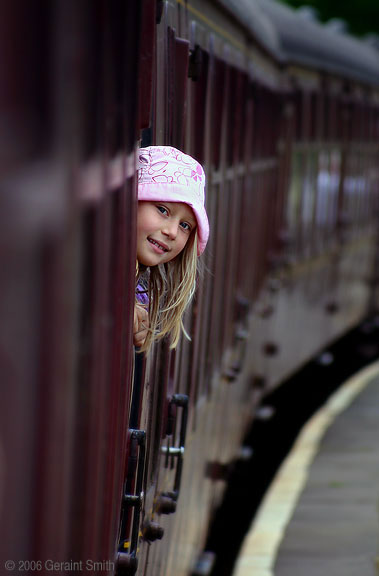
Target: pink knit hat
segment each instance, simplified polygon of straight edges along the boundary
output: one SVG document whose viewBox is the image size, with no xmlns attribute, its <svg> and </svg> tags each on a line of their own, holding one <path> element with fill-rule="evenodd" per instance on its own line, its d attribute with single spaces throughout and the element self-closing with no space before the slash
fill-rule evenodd
<svg viewBox="0 0 379 576">
<path fill-rule="evenodd" d="M 170 146 L 152 146 L 140 149 L 138 161 L 138 201 L 161 201 L 186 203 L 191 207 L 197 220 L 198 242 L 198 256 L 204 251 L 209 235 L 209 223 L 205 208 L 205 176 L 202 166 L 193 158 Z"/>
</svg>

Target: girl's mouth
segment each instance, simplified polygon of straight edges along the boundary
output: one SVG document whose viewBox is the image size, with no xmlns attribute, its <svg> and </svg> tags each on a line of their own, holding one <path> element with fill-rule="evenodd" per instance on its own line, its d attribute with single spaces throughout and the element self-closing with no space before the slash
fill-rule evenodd
<svg viewBox="0 0 379 576">
<path fill-rule="evenodd" d="M 168 252 L 168 247 L 165 245 L 158 242 L 151 238 L 147 238 L 150 243 L 160 252 L 158 253 L 163 253 Z"/>
</svg>

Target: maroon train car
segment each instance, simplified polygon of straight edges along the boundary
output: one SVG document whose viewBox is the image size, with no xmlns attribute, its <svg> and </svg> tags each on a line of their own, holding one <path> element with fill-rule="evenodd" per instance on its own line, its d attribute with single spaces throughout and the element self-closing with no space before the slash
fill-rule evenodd
<svg viewBox="0 0 379 576">
<path fill-rule="evenodd" d="M 1 570 L 23 573 L 81 573 L 153 576 L 199 576 L 210 572 L 213 557 L 204 549 L 212 514 L 221 502 L 229 468 L 240 455 L 241 442 L 263 397 L 322 348 L 360 322 L 377 304 L 379 153 L 379 59 L 373 49 L 357 39 L 333 34 L 316 22 L 299 21 L 300 16 L 271 0 L 173 0 L 19 1 L 0 5 L 0 271 L 0 353 L 2 401 L 0 407 L 0 458 Z M 148 359 L 133 351 L 132 324 L 135 285 L 136 157 L 140 145 L 171 144 L 195 156 L 205 167 L 211 236 L 204 258 L 206 269 L 185 322 L 192 341 L 183 340 L 173 353 L 166 341 L 156 346 Z"/>
</svg>

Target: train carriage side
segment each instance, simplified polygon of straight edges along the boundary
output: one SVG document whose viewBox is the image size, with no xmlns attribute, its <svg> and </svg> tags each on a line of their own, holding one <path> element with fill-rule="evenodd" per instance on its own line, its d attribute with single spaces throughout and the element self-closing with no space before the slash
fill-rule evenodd
<svg viewBox="0 0 379 576">
<path fill-rule="evenodd" d="M 0 8 L 0 72 L 1 174 L 4 194 L 0 195 L 1 312 L 0 337 L 4 384 L 0 423 L 0 503 L 7 528 L 0 544 L 1 558 L 48 559 L 58 562 L 99 562 L 103 573 L 187 576 L 210 572 L 212 555 L 202 555 L 211 518 L 219 504 L 244 435 L 263 396 L 320 349 L 355 324 L 376 304 L 379 124 L 379 71 L 372 52 L 347 38 L 333 40 L 318 27 L 299 26 L 298 16 L 268 0 L 166 1 L 58 2 L 48 9 L 41 0 L 32 11 L 27 2 Z M 206 270 L 184 323 L 193 337 L 172 353 L 166 341 L 158 345 L 147 360 L 133 353 L 131 333 L 135 283 L 136 157 L 139 144 L 170 144 L 184 149 L 205 165 L 207 176 L 207 205 L 212 233 L 205 257 Z M 9 48 L 21 24 L 23 52 Z M 312 34 L 324 41 L 311 50 Z"/>
<path fill-rule="evenodd" d="M 153 398 L 151 412 L 145 412 L 145 422 L 159 424 L 147 434 L 151 439 L 147 464 L 145 513 L 143 526 L 154 525 L 163 539 L 150 545 L 141 540 L 139 555 L 140 569 L 152 565 L 156 574 L 185 574 L 196 566 L 196 555 L 204 546 L 210 515 L 219 503 L 242 438 L 262 390 L 253 386 L 245 358 L 251 304 L 263 284 L 280 237 L 281 211 L 286 170 L 283 160 L 277 157 L 278 131 L 287 130 L 287 122 L 282 116 L 283 95 L 281 89 L 282 75 L 275 61 L 257 47 L 255 51 L 263 63 L 259 79 L 252 81 L 248 65 L 244 32 L 211 5 L 189 5 L 186 11 L 181 3 L 165 2 L 157 31 L 157 47 L 151 131 L 143 134 L 143 143 L 185 144 L 185 148 L 205 164 L 208 176 L 207 203 L 213 232 L 206 263 L 210 271 L 200 285 L 188 323 L 194 334 L 191 344 L 184 341 L 174 356 L 163 344 L 147 363 L 146 394 Z M 167 433 L 168 414 L 174 395 L 189 395 L 189 416 L 183 468 L 174 452 L 179 443 L 183 416 L 177 408 L 176 432 Z M 225 28 L 224 35 L 217 33 L 212 25 L 213 18 Z M 163 511 L 162 500 L 168 498 L 179 501 Z M 179 465 L 181 471 L 179 495 L 174 489 Z M 162 434 L 162 445 L 153 437 L 154 433 Z M 256 265 L 252 264 L 250 251 L 254 251 Z M 158 421 L 163 417 L 163 431 Z M 271 75 L 266 77 L 266 66 Z"/>
<path fill-rule="evenodd" d="M 114 573 L 125 467 L 133 365 L 132 342 L 132 322 L 134 301 L 136 188 L 135 159 L 139 126 L 138 101 L 142 96 L 137 80 L 143 15 L 136 3 L 57 2 L 52 4 L 20 2 L 1 6 L 1 94 L 0 98 L 1 140 L 0 250 L 1 258 L 1 334 L 2 396 L 0 423 L 0 496 L 2 525 L 1 562 L 13 561 L 17 573 L 93 570 L 95 563 L 105 573 Z"/>
<path fill-rule="evenodd" d="M 152 131 L 147 142 L 181 145 L 205 164 L 208 177 L 207 201 L 213 233 L 206 261 L 211 272 L 201 284 L 187 324 L 193 328 L 193 342 L 184 344 L 169 360 L 170 370 L 159 369 L 160 363 L 167 363 L 167 352 L 158 359 L 150 379 L 164 373 L 165 382 L 159 381 L 168 397 L 164 404 L 166 410 L 172 393 L 189 394 L 189 418 L 179 497 L 175 514 L 164 517 L 152 500 L 147 516 L 166 529 L 163 540 L 152 545 L 144 560 L 159 574 L 186 574 L 190 568 L 196 574 L 196 554 L 204 544 L 208 522 L 221 499 L 223 489 L 244 432 L 262 396 L 325 345 L 359 321 L 366 314 L 371 288 L 367 281 L 374 256 L 375 220 L 366 203 L 375 207 L 377 190 L 374 168 L 377 151 L 375 142 L 356 148 L 368 155 L 361 161 L 369 170 L 370 187 L 362 182 L 358 160 L 352 160 L 355 173 L 345 176 L 346 105 L 356 110 L 356 140 L 368 136 L 368 117 L 377 115 L 370 85 L 362 85 L 362 77 L 345 79 L 340 69 L 322 70 L 322 55 L 312 67 L 296 60 L 292 52 L 280 53 L 280 26 L 266 17 L 276 35 L 276 42 L 251 35 L 247 43 L 247 20 L 265 12 L 257 2 L 248 15 L 245 9 L 243 28 L 237 17 L 231 20 L 213 4 L 166 2 L 158 28 Z M 181 421 L 178 415 L 176 435 L 163 435 L 163 455 L 150 454 L 156 470 L 150 489 L 158 503 L 164 494 L 172 494 L 177 468 L 176 458 L 166 458 L 171 446 L 177 446 Z M 348 243 L 346 232 L 341 240 L 342 209 L 346 193 L 346 181 L 357 188 L 355 200 L 349 200 L 356 233 Z M 355 95 L 364 94 L 366 104 L 361 107 Z M 349 146 L 351 158 L 356 153 L 353 142 Z M 371 109 L 370 115 L 361 112 L 365 106 Z M 352 206 L 361 206 L 357 214 Z"/>
</svg>

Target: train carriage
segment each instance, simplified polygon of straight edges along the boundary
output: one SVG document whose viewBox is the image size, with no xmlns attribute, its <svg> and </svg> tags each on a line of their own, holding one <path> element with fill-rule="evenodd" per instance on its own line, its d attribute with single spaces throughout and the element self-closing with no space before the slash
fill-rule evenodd
<svg viewBox="0 0 379 576">
<path fill-rule="evenodd" d="M 0 346 L 3 378 L 0 426 L 0 504 L 4 534 L 0 545 L 2 561 L 14 561 L 16 570 L 50 572 L 96 570 L 98 574 L 180 576 L 210 574 L 215 551 L 205 550 L 209 526 L 246 433 L 264 396 L 326 345 L 349 330 L 376 307 L 378 210 L 379 62 L 375 49 L 346 35 L 340 36 L 270 0 L 162 0 L 33 3 L 21 2 L 0 7 L 0 65 L 1 179 L 3 190 L 0 196 L 1 311 Z M 133 351 L 132 334 L 135 283 L 136 159 L 140 145 L 173 144 L 197 158 L 205 166 L 211 237 L 205 256 L 205 270 L 185 322 L 191 337 L 172 352 L 166 340 L 155 346 L 148 359 Z"/>
</svg>

